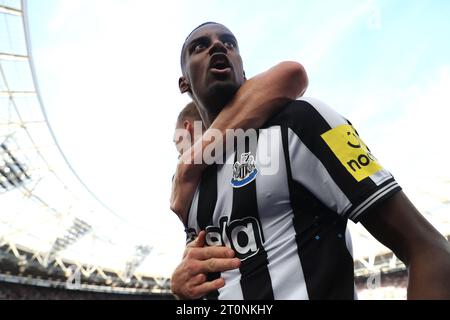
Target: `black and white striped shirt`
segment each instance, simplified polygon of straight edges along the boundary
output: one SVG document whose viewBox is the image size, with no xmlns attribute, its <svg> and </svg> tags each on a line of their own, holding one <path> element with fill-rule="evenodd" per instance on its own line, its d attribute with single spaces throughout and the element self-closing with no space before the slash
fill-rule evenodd
<svg viewBox="0 0 450 320">
<path fill-rule="evenodd" d="M 240 269 L 217 274 L 209 274 L 209 280 L 223 276 L 227 285 L 218 291 L 208 295 L 208 299 L 351 299 L 355 298 L 351 241 L 347 227 L 348 218 L 356 222 L 373 206 L 391 196 L 401 189 L 389 172 L 383 169 L 348 121 L 320 101 L 308 98 L 291 102 L 260 131 L 255 146 L 247 145 L 244 153 L 231 155 L 226 164 L 209 166 L 205 171 L 190 208 L 187 229 L 188 243 L 202 230 L 207 230 L 207 245 L 224 245 L 233 249 L 242 262 Z M 274 163 L 278 165 L 273 173 L 269 169 Z"/>
</svg>

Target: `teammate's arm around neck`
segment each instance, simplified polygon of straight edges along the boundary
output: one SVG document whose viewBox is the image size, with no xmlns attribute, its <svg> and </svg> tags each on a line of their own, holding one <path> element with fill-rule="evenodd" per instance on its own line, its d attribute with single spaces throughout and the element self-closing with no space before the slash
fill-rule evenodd
<svg viewBox="0 0 450 320">
<path fill-rule="evenodd" d="M 171 198 L 171 210 L 177 214 L 185 224 L 188 209 L 204 168 L 206 164 L 195 164 L 194 159 L 203 159 L 203 153 L 206 148 L 214 148 L 211 144 L 222 143 L 226 146 L 226 129 L 241 129 L 246 130 L 250 128 L 258 129 L 272 116 L 281 110 L 286 103 L 297 98 L 305 93 L 308 85 L 308 78 L 305 70 L 302 65 L 296 62 L 286 61 L 280 63 L 268 70 L 246 81 L 239 90 L 231 102 L 225 107 L 202 137 L 192 147 L 184 153 L 180 159 L 174 179 Z M 219 141 L 215 139 L 212 141 L 210 133 L 212 129 L 220 131 L 223 139 Z"/>
</svg>

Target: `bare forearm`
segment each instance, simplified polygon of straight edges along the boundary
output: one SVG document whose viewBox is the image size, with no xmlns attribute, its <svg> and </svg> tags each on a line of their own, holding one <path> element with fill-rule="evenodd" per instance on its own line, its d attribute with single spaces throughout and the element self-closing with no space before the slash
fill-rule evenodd
<svg viewBox="0 0 450 320">
<path fill-rule="evenodd" d="M 419 212 L 403 192 L 399 192 L 367 214 L 365 218 L 361 221 L 370 233 L 382 243 L 391 249 L 405 264 L 408 268 L 409 275 L 408 292 L 408 299 L 450 299 L 450 246 L 446 240 Z"/>
<path fill-rule="evenodd" d="M 450 252 L 449 245 L 443 240 L 438 247 L 436 246 L 432 249 L 425 250 L 411 259 L 409 267 L 408 299 L 441 299 L 450 300 Z"/>
<path fill-rule="evenodd" d="M 308 78 L 302 65 L 298 63 L 285 61 L 245 82 L 230 103 L 224 108 L 201 138 L 197 140 L 193 146 L 182 155 L 179 162 L 173 183 L 171 199 L 171 209 L 179 216 L 182 221 L 186 223 L 187 209 L 191 201 L 202 172 L 208 162 L 204 157 L 204 150 L 209 147 L 213 150 L 218 143 L 226 148 L 226 129 L 241 129 L 246 130 L 250 128 L 258 129 L 272 116 L 282 109 L 284 104 L 304 94 L 308 85 Z M 219 131 L 219 140 L 216 136 Z M 224 153 L 228 151 L 223 148 Z"/>
<path fill-rule="evenodd" d="M 226 129 L 241 129 L 246 130 L 250 128 L 258 129 L 272 116 L 281 110 L 286 103 L 303 95 L 307 88 L 308 84 L 308 77 L 302 65 L 296 62 L 286 61 L 281 63 L 245 82 L 239 90 L 233 99 L 220 113 L 215 120 L 204 134 L 201 139 L 195 142 L 194 146 L 183 155 L 182 160 L 183 163 L 193 163 L 195 159 L 202 159 L 203 151 L 212 144 L 221 143 L 226 143 Z M 210 138 L 219 131 L 221 135 L 222 140 L 218 141 Z"/>
<path fill-rule="evenodd" d="M 308 77 L 302 65 L 296 62 L 285 61 L 281 63 L 245 82 L 234 98 L 220 113 L 210 127 L 224 132 L 227 129 L 240 129 L 259 128 L 273 115 L 277 113 L 288 100 L 293 100 L 304 94 L 308 85 Z"/>
</svg>

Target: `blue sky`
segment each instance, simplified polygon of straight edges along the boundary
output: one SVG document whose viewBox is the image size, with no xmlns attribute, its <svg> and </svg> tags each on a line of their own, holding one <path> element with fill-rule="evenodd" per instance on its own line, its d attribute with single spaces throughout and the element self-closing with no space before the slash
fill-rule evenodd
<svg viewBox="0 0 450 320">
<path fill-rule="evenodd" d="M 420 195 L 425 191 L 432 194 L 449 194 L 450 170 L 445 163 L 449 156 L 447 121 L 450 104 L 450 1 L 375 0 L 371 1 L 166 1 L 162 2 L 138 0 L 40 0 L 29 2 L 31 37 L 37 74 L 47 112 L 61 146 L 75 169 L 88 186 L 106 203 L 124 217 L 148 230 L 149 241 L 157 241 L 178 255 L 183 244 L 183 228 L 168 209 L 170 181 L 178 157 L 171 141 L 176 115 L 190 99 L 178 93 L 179 53 L 183 40 L 194 27 L 205 21 L 216 21 L 227 25 L 235 34 L 239 41 L 247 76 L 251 77 L 286 59 L 302 62 L 309 74 L 310 84 L 307 94 L 325 101 L 352 122 L 375 155 L 396 177 L 409 193 L 413 201 L 421 203 Z"/>
</svg>

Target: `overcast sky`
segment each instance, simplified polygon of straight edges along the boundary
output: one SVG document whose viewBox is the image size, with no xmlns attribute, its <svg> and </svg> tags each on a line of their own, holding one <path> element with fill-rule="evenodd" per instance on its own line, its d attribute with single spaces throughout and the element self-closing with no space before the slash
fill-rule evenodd
<svg viewBox="0 0 450 320">
<path fill-rule="evenodd" d="M 205 21 L 215 21 L 227 25 L 238 39 L 247 76 L 251 77 L 284 60 L 300 61 L 305 67 L 310 77 L 310 86 L 306 95 L 320 98 L 350 120 L 381 163 L 390 170 L 415 201 L 420 202 L 420 192 L 443 195 L 450 194 L 448 111 L 450 104 L 450 3 L 446 1 L 375 0 L 371 1 L 228 1 L 64 0 L 30 0 L 29 5 L 31 39 L 37 75 L 45 107 L 59 143 L 77 173 L 95 194 L 123 217 L 146 230 L 149 242 L 154 243 L 173 255 L 165 269 L 169 271 L 179 258 L 184 244 L 183 226 L 169 210 L 170 185 L 177 158 L 172 138 L 176 115 L 190 99 L 178 92 L 180 48 L 185 38 L 193 28 Z"/>
</svg>

